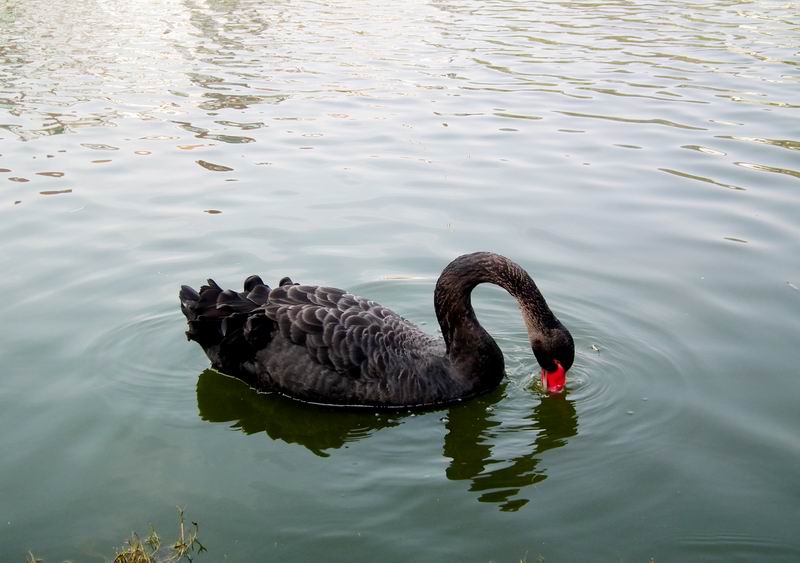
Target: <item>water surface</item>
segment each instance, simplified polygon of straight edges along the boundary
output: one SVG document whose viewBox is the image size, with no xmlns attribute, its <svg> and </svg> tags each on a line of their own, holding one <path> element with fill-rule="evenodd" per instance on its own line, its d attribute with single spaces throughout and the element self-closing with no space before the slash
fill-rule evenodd
<svg viewBox="0 0 800 563">
<path fill-rule="evenodd" d="M 178 504 L 199 524 L 209 560 L 356 561 L 536 560 L 793 561 L 800 558 L 798 335 L 800 331 L 799 11 L 791 1 L 577 2 L 557 1 L 261 2 L 245 0 L 73 1 L 10 0 L 0 7 L 0 419 L 0 550 L 4 560 L 22 560 L 28 549 L 49 560 L 101 561 L 134 528 L 144 533 L 151 522 L 169 538 Z M 176 293 L 180 283 L 200 284 L 208 276 L 235 288 L 250 273 L 343 287 L 378 300 L 435 333 L 432 294 L 437 274 L 456 255 L 477 249 L 505 253 L 529 270 L 577 342 L 577 357 L 565 398 L 542 397 L 531 374 L 537 370 L 515 302 L 497 288 L 478 287 L 474 300 L 478 315 L 505 353 L 508 379 L 494 394 L 455 407 L 415 414 L 340 412 L 259 394 L 210 370 L 200 348 L 185 341 Z"/>
</svg>

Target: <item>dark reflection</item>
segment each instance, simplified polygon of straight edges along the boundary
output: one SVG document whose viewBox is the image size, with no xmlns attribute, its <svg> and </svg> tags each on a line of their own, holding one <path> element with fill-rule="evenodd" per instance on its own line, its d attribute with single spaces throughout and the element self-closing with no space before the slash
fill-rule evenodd
<svg viewBox="0 0 800 563">
<path fill-rule="evenodd" d="M 447 409 L 443 454 L 451 460 L 446 472 L 447 478 L 454 481 L 470 480 L 469 490 L 480 493 L 479 502 L 498 503 L 501 511 L 516 511 L 530 501 L 518 496 L 522 489 L 544 480 L 547 474 L 538 467 L 543 452 L 566 445 L 567 439 L 577 434 L 578 425 L 574 402 L 563 396 L 545 397 L 518 423 L 500 421 L 492 417 L 495 406 L 505 395 L 502 387 L 488 395 Z M 379 429 L 400 425 L 410 412 L 344 410 L 310 405 L 279 396 L 259 394 L 237 380 L 207 369 L 200 375 L 197 385 L 197 399 L 201 418 L 210 422 L 233 422 L 232 426 L 247 434 L 265 433 L 271 438 L 302 446 L 320 456 L 327 457 L 330 451 L 366 437 Z M 513 432 L 515 436 L 530 436 L 525 446 L 518 448 L 517 455 L 504 459 L 491 453 L 503 431 Z"/>
<path fill-rule="evenodd" d="M 249 388 L 241 382 L 209 369 L 200 374 L 197 385 L 197 396 L 199 412 L 202 419 L 211 422 L 233 422 L 232 426 L 247 434 L 265 432 L 270 438 L 301 445 L 320 456 L 327 457 L 326 450 L 336 449 L 367 436 L 380 428 L 397 426 L 404 415 L 400 413 L 377 413 L 366 410 L 343 410 L 306 404 L 276 395 L 262 395 Z"/>
<path fill-rule="evenodd" d="M 502 423 L 490 417 L 491 404 L 496 401 L 479 400 L 451 408 L 446 426 L 448 431 L 444 441 L 444 455 L 452 460 L 446 473 L 450 480 L 471 480 L 470 490 L 481 493 L 478 500 L 482 502 L 499 503 L 502 511 L 515 511 L 528 503 L 528 499 L 514 498 L 524 488 L 546 479 L 546 473 L 538 468 L 542 453 L 566 444 L 568 438 L 576 435 L 578 426 L 574 402 L 562 395 L 542 397 L 541 402 L 534 407 L 522 426 L 512 429 L 518 435 L 530 435 L 532 441 L 520 450 L 519 455 L 506 459 L 491 459 L 492 444 L 500 432 Z"/>
</svg>

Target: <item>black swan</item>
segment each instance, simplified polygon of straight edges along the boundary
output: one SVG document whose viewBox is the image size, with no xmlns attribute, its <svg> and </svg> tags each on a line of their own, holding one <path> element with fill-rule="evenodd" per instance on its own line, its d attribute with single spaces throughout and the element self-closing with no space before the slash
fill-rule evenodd
<svg viewBox="0 0 800 563">
<path fill-rule="evenodd" d="M 304 401 L 327 405 L 408 408 L 448 404 L 482 394 L 496 387 L 504 376 L 504 360 L 499 346 L 477 321 L 470 299 L 471 290 L 480 283 L 498 284 L 516 298 L 526 325 L 532 350 L 542 369 L 542 383 L 549 393 L 563 392 L 566 372 L 574 361 L 574 344 L 570 333 L 553 314 L 531 277 L 517 264 L 502 256 L 484 251 L 457 257 L 443 271 L 435 287 L 434 306 L 444 339 L 433 338 L 407 320 L 379 304 L 335 288 L 295 284 L 287 276 L 272 290 L 256 275 L 246 278 L 243 292 L 221 289 L 212 279 L 198 291 L 183 285 L 180 292 L 181 308 L 189 323 L 187 337 L 201 345 L 216 370 L 241 379 L 258 390 L 273 391 Z"/>
</svg>

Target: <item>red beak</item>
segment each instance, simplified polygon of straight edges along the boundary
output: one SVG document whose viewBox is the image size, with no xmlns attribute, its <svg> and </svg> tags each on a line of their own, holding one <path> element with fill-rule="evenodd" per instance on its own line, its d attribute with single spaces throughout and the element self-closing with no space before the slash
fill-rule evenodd
<svg viewBox="0 0 800 563">
<path fill-rule="evenodd" d="M 560 393 L 564 391 L 566 380 L 566 373 L 562 365 L 558 361 L 554 361 L 556 368 L 555 370 L 549 372 L 543 369 L 541 374 L 542 380 L 542 386 L 546 389 L 548 393 Z"/>
</svg>

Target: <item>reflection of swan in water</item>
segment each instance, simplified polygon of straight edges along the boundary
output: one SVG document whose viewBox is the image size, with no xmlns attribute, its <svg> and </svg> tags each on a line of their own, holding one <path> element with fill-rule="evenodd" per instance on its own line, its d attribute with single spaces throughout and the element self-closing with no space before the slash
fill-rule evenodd
<svg viewBox="0 0 800 563">
<path fill-rule="evenodd" d="M 545 471 L 536 469 L 544 452 L 565 445 L 568 438 L 576 435 L 578 426 L 574 404 L 562 395 L 543 397 L 526 418 L 522 429 L 514 430 L 532 435 L 531 447 L 509 460 L 492 459 L 492 444 L 496 431 L 501 430 L 503 423 L 491 417 L 491 409 L 503 396 L 502 388 L 475 400 L 448 409 L 443 454 L 451 460 L 446 472 L 448 480 L 471 480 L 470 490 L 480 492 L 479 502 L 499 503 L 502 511 L 514 511 L 525 505 L 528 499 L 509 500 L 523 489 L 545 479 Z M 326 457 L 334 450 L 366 437 L 379 429 L 401 425 L 410 412 L 386 411 L 379 413 L 310 406 L 275 394 L 260 394 L 238 381 L 211 370 L 205 370 L 198 379 L 197 398 L 201 418 L 210 422 L 230 422 L 246 434 L 265 432 L 270 438 L 301 445 L 318 455 Z"/>
<path fill-rule="evenodd" d="M 489 401 L 481 400 L 451 408 L 446 426 L 448 431 L 444 440 L 444 455 L 452 460 L 447 470 L 447 477 L 452 480 L 472 480 L 470 490 L 482 493 L 478 500 L 482 502 L 500 503 L 502 511 L 515 511 L 527 504 L 528 499 L 509 500 L 524 488 L 544 480 L 547 476 L 543 470 L 537 470 L 542 454 L 548 450 L 565 446 L 567 439 L 577 434 L 577 417 L 573 402 L 562 395 L 543 396 L 540 403 L 533 408 L 524 427 L 514 431 L 532 433 L 531 448 L 524 450 L 517 456 L 507 460 L 491 460 L 492 435 L 501 428 L 501 422 L 490 418 L 487 409 Z"/>
<path fill-rule="evenodd" d="M 200 417 L 208 422 L 234 422 L 233 426 L 246 434 L 265 432 L 270 438 L 301 445 L 320 456 L 327 457 L 326 450 L 339 449 L 347 443 L 358 440 L 381 428 L 397 426 L 403 417 L 401 413 L 387 411 L 377 414 L 362 410 L 348 410 L 311 406 L 275 394 L 265 395 L 250 389 L 237 380 L 209 369 L 200 374 L 197 385 L 197 398 Z"/>
</svg>

